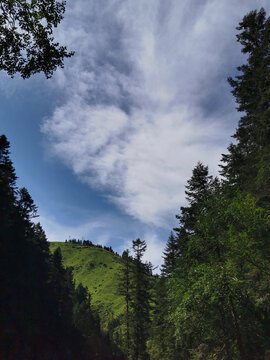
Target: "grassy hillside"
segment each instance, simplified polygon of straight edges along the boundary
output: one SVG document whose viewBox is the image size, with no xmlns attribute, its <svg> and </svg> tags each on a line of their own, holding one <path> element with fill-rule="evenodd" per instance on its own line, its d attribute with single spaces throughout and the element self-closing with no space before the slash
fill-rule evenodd
<svg viewBox="0 0 270 360">
<path fill-rule="evenodd" d="M 84 246 L 75 244 L 59 242 L 50 242 L 50 251 L 55 251 L 57 247 L 60 247 L 62 253 L 64 266 L 72 266 L 74 269 L 74 279 L 77 286 L 80 282 L 85 286 L 87 286 L 92 297 L 92 306 L 97 309 L 100 314 L 102 322 L 102 327 L 105 329 L 110 322 L 123 312 L 124 308 L 124 303 L 122 298 L 117 293 L 117 274 L 121 266 L 122 261 L 121 257 L 101 248 Z"/>
</svg>

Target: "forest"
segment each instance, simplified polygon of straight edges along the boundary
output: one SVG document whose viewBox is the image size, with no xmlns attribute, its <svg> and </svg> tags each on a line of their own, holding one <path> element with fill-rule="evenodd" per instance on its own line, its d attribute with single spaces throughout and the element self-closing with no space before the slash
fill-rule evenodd
<svg viewBox="0 0 270 360">
<path fill-rule="evenodd" d="M 226 360 L 270 360 L 270 67 L 270 18 L 262 8 L 249 12 L 237 26 L 237 39 L 247 60 L 237 68 L 237 76 L 228 78 L 239 113 L 239 122 L 226 153 L 221 155 L 220 177 L 210 175 L 207 165 L 198 161 L 186 186 L 186 205 L 181 207 L 176 215 L 178 226 L 171 231 L 163 255 L 164 260 L 160 275 L 153 275 L 153 264 L 143 261 L 147 240 L 131 239 L 132 253 L 127 249 L 122 255 L 115 254 L 112 248 L 95 245 L 89 240 L 70 239 L 66 244 L 88 248 L 96 247 L 120 259 L 119 270 L 115 280 L 118 295 L 123 305 L 122 314 L 109 325 L 110 331 L 102 329 L 100 314 L 92 304 L 90 290 L 74 280 L 73 267 L 64 265 L 60 247 L 51 252 L 46 235 L 37 219 L 37 207 L 26 188 L 18 188 L 16 174 L 10 155 L 10 143 L 3 133 L 0 138 L 0 358 L 4 360 Z M 51 31 L 53 24 L 60 22 L 64 12 L 64 5 L 54 1 L 40 12 L 40 0 L 28 9 L 27 2 L 5 1 L 1 3 L 0 24 L 0 69 L 12 76 L 18 72 L 25 78 L 42 71 L 49 78 L 57 66 L 63 66 L 63 59 L 74 55 L 53 42 Z M 22 31 L 13 32 L 6 25 L 9 17 L 21 20 Z M 39 19 L 38 15 L 47 19 L 46 27 Z M 24 31 L 33 32 L 28 37 Z M 34 37 L 38 30 L 40 37 Z"/>
</svg>

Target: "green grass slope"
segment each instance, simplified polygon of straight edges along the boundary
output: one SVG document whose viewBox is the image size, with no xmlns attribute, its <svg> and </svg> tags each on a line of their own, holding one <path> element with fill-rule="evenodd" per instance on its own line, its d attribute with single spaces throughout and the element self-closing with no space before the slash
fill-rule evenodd
<svg viewBox="0 0 270 360">
<path fill-rule="evenodd" d="M 65 267 L 70 266 L 74 268 L 73 274 L 76 285 L 80 283 L 88 287 L 92 300 L 92 306 L 99 312 L 101 319 L 103 328 L 106 329 L 109 323 L 123 313 L 124 309 L 124 302 L 122 297 L 117 292 L 117 275 L 121 267 L 122 261 L 121 257 L 101 248 L 84 246 L 75 244 L 59 242 L 50 242 L 50 248 L 51 252 L 55 251 L 57 247 L 60 247 L 63 259 L 63 263 Z"/>
</svg>

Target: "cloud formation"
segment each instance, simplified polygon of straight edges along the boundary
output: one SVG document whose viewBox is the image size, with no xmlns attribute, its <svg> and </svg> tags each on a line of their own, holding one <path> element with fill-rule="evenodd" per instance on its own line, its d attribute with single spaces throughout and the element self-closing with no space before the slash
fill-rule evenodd
<svg viewBox="0 0 270 360">
<path fill-rule="evenodd" d="M 194 0 L 158 0 L 123 1 L 119 0 L 78 0 L 70 3 L 65 20 L 58 35 L 60 41 L 68 44 L 77 53 L 64 69 L 57 72 L 53 86 L 64 95 L 63 101 L 43 123 L 42 130 L 49 140 L 51 152 L 63 161 L 85 182 L 91 186 L 108 190 L 110 199 L 121 207 L 123 211 L 144 223 L 167 228 L 168 218 L 177 212 L 179 205 L 184 202 L 184 186 L 198 160 L 208 164 L 212 173 L 217 173 L 220 156 L 225 150 L 238 119 L 226 79 L 243 60 L 239 47 L 235 41 L 235 27 L 243 15 L 255 7 L 266 6 L 266 1 L 247 1 L 237 3 L 231 0 L 206 0 L 198 2 Z"/>
</svg>

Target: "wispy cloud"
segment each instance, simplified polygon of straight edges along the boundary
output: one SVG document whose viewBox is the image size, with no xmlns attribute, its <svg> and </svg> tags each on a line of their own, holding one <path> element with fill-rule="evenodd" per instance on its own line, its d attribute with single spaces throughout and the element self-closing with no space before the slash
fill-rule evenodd
<svg viewBox="0 0 270 360">
<path fill-rule="evenodd" d="M 99 230 L 103 228 L 103 224 L 99 220 L 95 220 L 87 222 L 77 226 L 71 226 L 63 225 L 59 224 L 59 222 L 52 218 L 47 216 L 41 215 L 38 219 L 45 231 L 48 240 L 54 242 L 63 242 L 63 241 L 75 238 L 76 239 L 89 239 L 91 240 L 96 239 L 93 241 L 97 244 L 106 245 L 110 237 L 109 234 L 104 233 L 98 234 Z"/>
<path fill-rule="evenodd" d="M 233 102 L 226 79 L 243 60 L 239 47 L 235 41 L 235 27 L 247 11 L 260 6 L 270 7 L 263 1 L 248 0 L 242 3 L 229 0 L 182 1 L 174 0 L 162 1 L 152 0 L 124 1 L 120 0 L 100 1 L 78 0 L 70 3 L 62 29 L 58 37 L 76 51 L 76 55 L 67 65 L 65 69 L 57 72 L 53 86 L 64 95 L 63 101 L 43 123 L 42 130 L 50 142 L 50 150 L 68 165 L 80 178 L 91 186 L 110 189 L 110 199 L 117 204 L 128 214 L 145 223 L 163 227 L 167 226 L 168 217 L 175 213 L 184 199 L 184 186 L 198 160 L 209 165 L 211 172 L 217 173 L 220 154 L 226 149 L 237 118 Z"/>
</svg>

